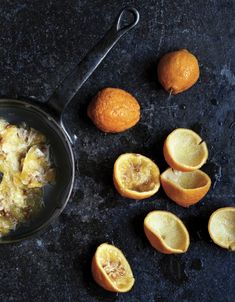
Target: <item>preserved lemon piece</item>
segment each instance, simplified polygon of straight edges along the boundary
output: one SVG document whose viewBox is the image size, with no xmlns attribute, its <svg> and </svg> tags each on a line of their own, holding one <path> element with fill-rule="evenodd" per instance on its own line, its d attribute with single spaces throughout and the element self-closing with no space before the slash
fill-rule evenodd
<svg viewBox="0 0 235 302">
<path fill-rule="evenodd" d="M 7 125 L 9 125 L 9 124 L 6 120 L 2 119 L 0 119 L 0 133 L 1 135 L 2 131 L 6 129 Z"/>
<path fill-rule="evenodd" d="M 24 140 L 17 127 L 13 125 L 8 124 L 5 128 L 5 129 L 1 131 L 1 152 L 2 158 L 1 156 L 2 161 L 1 162 L 2 172 L 11 170 L 12 171 L 17 171 L 20 169 L 20 165 L 19 158 L 20 157 L 22 153 L 26 152 L 27 148 L 27 144 L 25 140 Z"/>
<path fill-rule="evenodd" d="M 109 291 L 116 292 L 127 292 L 133 287 L 135 280 L 130 266 L 122 252 L 114 246 L 106 243 L 102 243 L 97 249 L 93 258 L 92 263 L 92 274 L 95 280 L 100 286 Z"/>
<path fill-rule="evenodd" d="M 14 221 L 14 219 L 10 217 L 6 217 L 4 212 L 2 214 L 0 210 L 0 233 L 3 237 L 3 235 L 7 235 L 11 229 L 14 229 L 16 225 L 16 221 Z"/>
<path fill-rule="evenodd" d="M 41 133 L 32 128 L 30 128 L 27 134 L 27 145 L 29 146 L 45 144 L 46 142 L 46 137 Z"/>
<path fill-rule="evenodd" d="M 20 178 L 23 184 L 30 188 L 42 187 L 43 186 L 47 183 L 54 181 L 54 171 L 51 167 L 49 156 L 48 148 L 44 146 L 44 148 L 36 146 L 34 146 L 30 148 L 25 157 L 22 164 L 22 171 L 20 175 Z"/>
<path fill-rule="evenodd" d="M 134 199 L 142 199 L 147 198 L 155 194 L 158 190 L 160 186 L 160 180 L 159 178 L 160 174 L 158 166 L 154 162 L 148 158 L 142 155 L 133 153 L 126 153 L 119 156 L 114 165 L 113 178 L 115 186 L 117 190 L 122 196 Z"/>
</svg>

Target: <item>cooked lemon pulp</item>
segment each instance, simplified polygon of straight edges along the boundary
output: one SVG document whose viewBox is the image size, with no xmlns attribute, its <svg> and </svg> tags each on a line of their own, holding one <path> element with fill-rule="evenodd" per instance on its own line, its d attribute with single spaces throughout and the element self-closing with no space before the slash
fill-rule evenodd
<svg viewBox="0 0 235 302">
<path fill-rule="evenodd" d="M 39 210 L 42 204 L 42 187 L 46 184 L 53 181 L 55 176 L 55 172 L 51 165 L 49 154 L 49 149 L 46 143 L 46 138 L 40 133 L 32 128 L 28 128 L 24 125 L 20 127 L 13 125 L 2 119 L 0 119 L 0 171 L 3 175 L 0 185 L 0 236 L 7 234 L 10 230 L 15 228 L 18 223 L 24 221 L 28 218 L 35 212 Z"/>
<path fill-rule="evenodd" d="M 133 283 L 134 278 L 129 265 L 128 265 L 127 261 L 121 253 L 114 247 L 110 248 L 108 244 L 107 247 L 102 250 L 102 253 L 99 253 L 99 260 L 103 269 L 113 284 L 119 289 L 124 289 L 129 285 Z"/>
<path fill-rule="evenodd" d="M 138 154 L 134 154 L 128 159 L 121 163 L 119 169 L 120 167 L 121 180 L 124 187 L 130 190 L 138 192 L 146 192 L 152 190 L 156 185 L 159 181 L 159 172 L 152 163 L 146 160 L 142 156 L 138 156 Z"/>
</svg>

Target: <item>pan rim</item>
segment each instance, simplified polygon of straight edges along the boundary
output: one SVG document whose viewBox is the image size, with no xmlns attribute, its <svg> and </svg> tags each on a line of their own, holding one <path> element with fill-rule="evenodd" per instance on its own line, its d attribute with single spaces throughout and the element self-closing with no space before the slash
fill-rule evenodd
<svg viewBox="0 0 235 302">
<path fill-rule="evenodd" d="M 72 193 L 74 187 L 75 175 L 75 159 L 73 149 L 69 139 L 67 135 L 63 129 L 51 114 L 48 113 L 44 110 L 39 107 L 40 103 L 38 106 L 30 103 L 31 102 L 14 99 L 8 98 L 0 98 L 0 108 L 4 103 L 7 105 L 16 105 L 31 109 L 35 111 L 48 119 L 49 123 L 53 124 L 62 136 L 65 142 L 68 149 L 67 152 L 71 162 L 72 171 L 71 176 L 68 192 L 64 201 L 60 208 L 56 208 L 52 215 L 43 223 L 37 227 L 28 232 L 24 235 L 19 236 L 19 238 L 6 240 L 1 240 L 5 237 L 0 238 L 0 246 L 1 245 L 6 244 L 10 244 L 20 242 L 24 240 L 31 239 L 35 237 L 35 235 L 39 234 L 44 231 L 51 225 L 56 218 L 58 218 L 65 208 L 68 203 Z"/>
</svg>

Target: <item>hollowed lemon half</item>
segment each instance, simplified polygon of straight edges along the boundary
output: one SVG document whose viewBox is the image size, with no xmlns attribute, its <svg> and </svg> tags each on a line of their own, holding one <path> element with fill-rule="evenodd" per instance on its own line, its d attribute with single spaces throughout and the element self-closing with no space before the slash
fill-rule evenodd
<svg viewBox="0 0 235 302">
<path fill-rule="evenodd" d="M 208 229 L 210 236 L 214 243 L 220 246 L 220 247 L 235 251 L 235 207 L 225 207 L 219 209 L 212 213 L 210 217 L 208 225 Z"/>
<path fill-rule="evenodd" d="M 171 167 L 177 170 L 182 171 L 191 171 L 199 169 L 207 160 L 208 156 L 208 151 L 206 143 L 202 141 L 202 138 L 196 133 L 190 129 L 178 128 L 169 134 L 164 143 L 163 151 L 165 159 L 169 165 Z"/>
<path fill-rule="evenodd" d="M 188 232 L 185 226 L 181 220 L 175 215 L 167 211 L 151 211 L 146 217 L 144 221 L 144 230 L 147 237 L 153 247 L 160 252 L 166 254 L 178 253 L 182 253 L 186 252 L 189 246 L 190 241 Z"/>
<path fill-rule="evenodd" d="M 175 170 L 169 167 L 166 171 L 161 174 L 161 183 L 164 190 L 167 196 L 181 206 L 188 207 L 198 202 L 206 195 L 210 188 L 211 184 L 211 180 L 209 176 L 201 170 L 197 170 L 190 172 L 183 172 Z"/>
<path fill-rule="evenodd" d="M 131 153 L 126 153 L 119 156 L 114 165 L 113 176 L 114 185 L 117 190 L 122 196 L 134 199 L 142 199 L 147 198 L 155 194 L 159 190 L 160 184 L 160 174 L 158 166 L 151 160 L 143 155 Z"/>
<path fill-rule="evenodd" d="M 109 291 L 114 292 L 127 292 L 133 287 L 135 280 L 130 266 L 128 262 L 123 254 L 119 249 L 112 245 L 106 243 L 102 243 L 97 249 L 94 256 L 92 262 L 92 274 L 94 279 L 100 286 Z"/>
</svg>

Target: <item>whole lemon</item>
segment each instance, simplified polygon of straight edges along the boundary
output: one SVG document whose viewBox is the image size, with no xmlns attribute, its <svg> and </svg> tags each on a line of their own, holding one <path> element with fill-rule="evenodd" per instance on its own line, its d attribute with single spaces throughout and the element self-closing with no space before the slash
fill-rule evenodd
<svg viewBox="0 0 235 302">
<path fill-rule="evenodd" d="M 104 132 L 108 132 L 115 133 L 124 131 L 132 127 L 139 121 L 140 117 L 140 106 L 137 100 L 129 93 L 121 89 L 115 88 L 105 88 L 98 92 L 91 102 L 88 107 L 87 113 L 97 128 Z"/>
<path fill-rule="evenodd" d="M 188 89 L 196 83 L 199 77 L 199 67 L 197 58 L 191 53 L 185 49 L 167 53 L 161 58 L 159 62 L 157 71 L 158 73 L 158 77 L 159 81 L 165 90 L 175 95 Z"/>
</svg>

